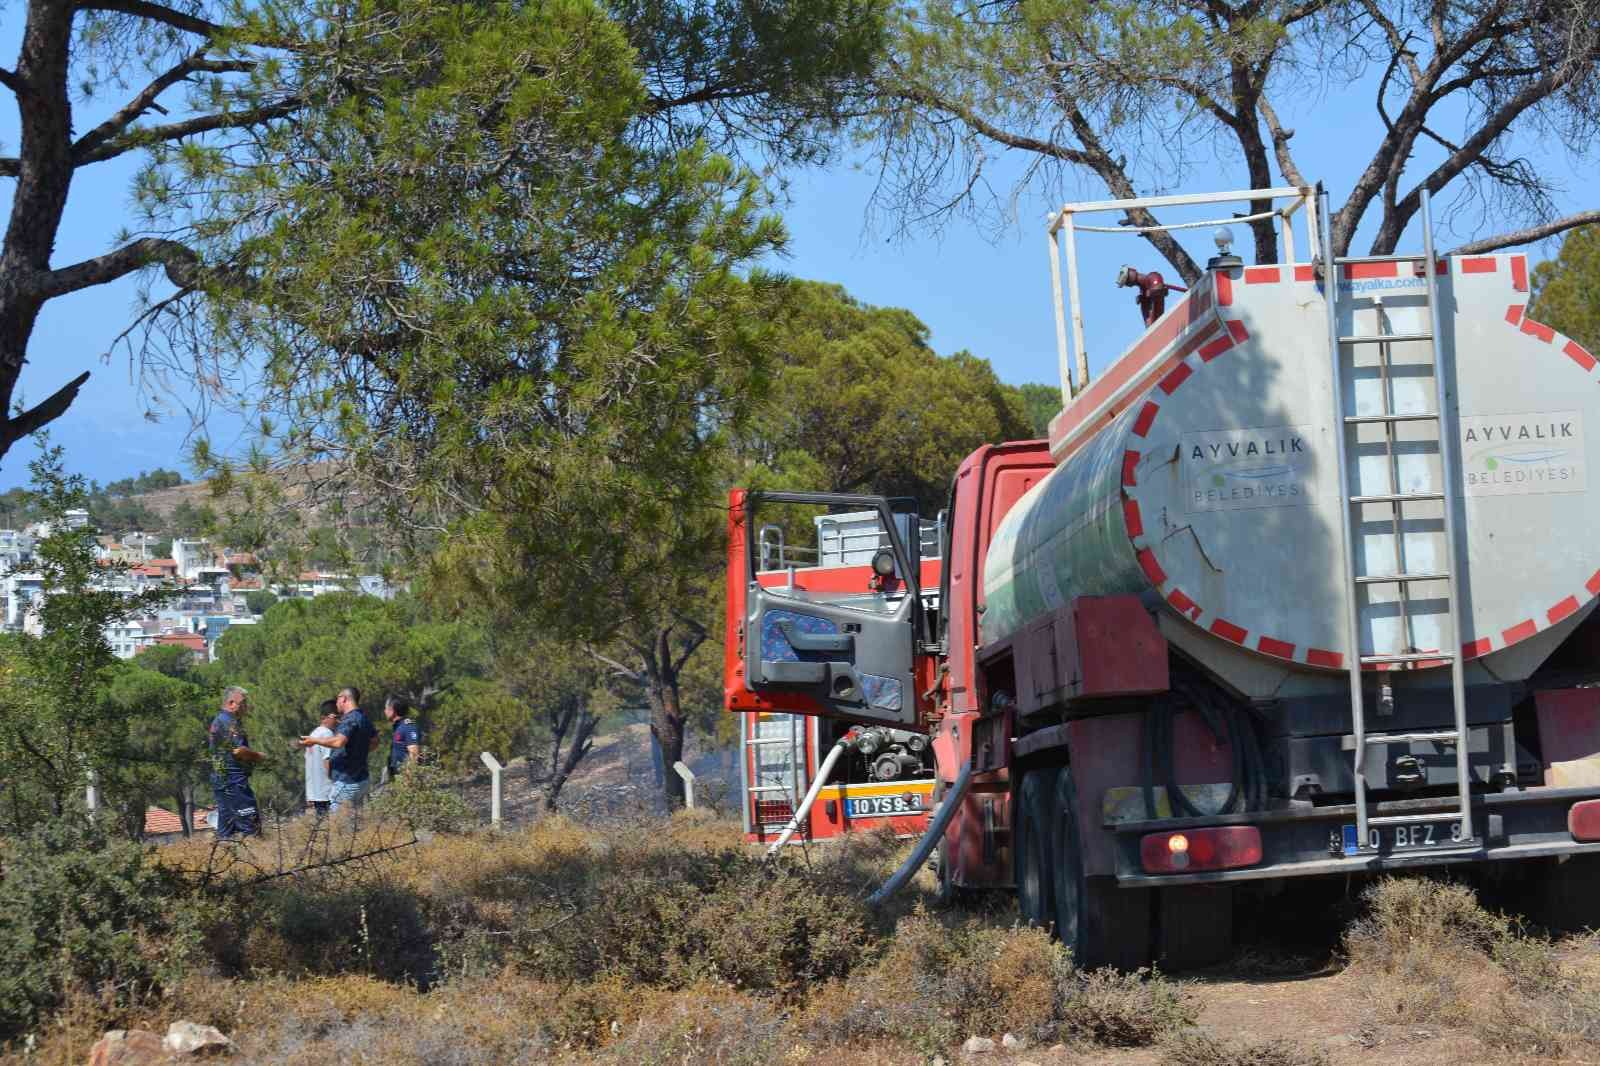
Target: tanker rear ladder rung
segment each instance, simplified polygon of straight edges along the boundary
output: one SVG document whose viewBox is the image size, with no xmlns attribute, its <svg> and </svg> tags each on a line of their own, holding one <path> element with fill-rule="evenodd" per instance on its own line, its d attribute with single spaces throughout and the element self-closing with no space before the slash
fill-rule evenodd
<svg viewBox="0 0 1600 1066">
<path fill-rule="evenodd" d="M 793 790 L 790 786 L 784 785 L 771 785 L 767 786 L 753 786 L 746 790 L 750 793 L 782 792 L 788 794 L 793 794 Z"/>
<path fill-rule="evenodd" d="M 1407 413 L 1405 414 L 1394 414 L 1347 416 L 1343 419 L 1346 425 L 1378 424 L 1417 421 L 1438 420 L 1438 413 Z"/>
<path fill-rule="evenodd" d="M 1440 492 L 1423 492 L 1417 493 L 1383 494 L 1359 496 L 1352 496 L 1347 499 L 1350 504 L 1398 503 L 1440 501 L 1445 500 L 1445 494 Z"/>
<path fill-rule="evenodd" d="M 1392 815 L 1372 817 L 1368 819 L 1368 826 L 1396 825 L 1401 824 L 1453 822 L 1462 821 L 1462 815 L 1460 811 L 1441 812 L 1408 816 L 1404 815 Z"/>
<path fill-rule="evenodd" d="M 1442 580 L 1448 579 L 1451 574 L 1447 571 L 1372 575 L 1363 575 L 1355 578 L 1355 582 L 1362 585 L 1373 584 L 1419 582 Z"/>
<path fill-rule="evenodd" d="M 1339 341 L 1340 345 L 1382 343 L 1392 343 L 1418 341 L 1432 341 L 1433 335 L 1428 332 L 1360 335 L 1340 336 Z"/>
<path fill-rule="evenodd" d="M 793 741 L 789 738 L 758 738 L 746 741 L 746 746 L 750 747 L 780 745 L 792 745 Z"/>
<path fill-rule="evenodd" d="M 1448 653 L 1438 652 L 1426 653 L 1384 654 L 1360 656 L 1361 665 L 1392 664 L 1398 664 L 1422 662 L 1437 663 L 1445 663 L 1454 661 L 1454 656 Z"/>
<path fill-rule="evenodd" d="M 1431 742 L 1459 742 L 1461 736 L 1456 730 L 1447 730 L 1404 733 L 1368 734 L 1363 738 L 1367 744 L 1374 745 L 1396 743 Z"/>
<path fill-rule="evenodd" d="M 1366 301 L 1334 284 L 1324 285 L 1331 400 L 1333 405 L 1338 483 L 1343 501 L 1340 545 L 1345 582 L 1345 642 L 1353 729 L 1345 750 L 1351 750 L 1356 830 L 1355 853 L 1374 854 L 1370 826 L 1438 822 L 1459 822 L 1459 845 L 1474 844 L 1469 754 L 1464 663 L 1460 655 L 1436 652 L 1360 654 L 1364 625 L 1362 587 L 1388 583 L 1396 585 L 1400 647 L 1437 642 L 1455 649 L 1462 639 L 1455 511 L 1459 489 L 1455 450 L 1444 421 L 1453 391 L 1438 345 L 1441 332 L 1438 259 L 1433 238 L 1430 195 L 1423 189 L 1420 208 L 1423 254 L 1330 256 L 1330 270 L 1362 264 L 1412 264 L 1425 289 L 1416 332 L 1385 332 L 1396 325 L 1381 301 Z M 1456 790 L 1454 812 L 1422 815 L 1369 817 L 1365 755 L 1372 746 L 1421 741 L 1443 742 L 1455 748 Z M 1368 732 L 1365 711 L 1369 665 L 1423 664 L 1449 667 L 1453 705 L 1453 729 L 1384 734 Z M 1389 491 L 1402 484 L 1394 427 L 1401 422 L 1431 422 L 1437 431 L 1439 491 L 1359 494 L 1369 473 L 1364 464 L 1353 463 L 1350 425 L 1382 424 Z M 1407 540 L 1401 530 L 1404 504 L 1435 501 L 1443 504 L 1443 543 L 1435 550 L 1447 566 L 1436 572 L 1411 572 L 1406 563 Z M 1431 373 L 1434 389 L 1434 413 L 1395 413 L 1390 345 L 1415 342 L 1426 359 L 1413 361 Z M 1354 505 L 1388 504 L 1394 526 L 1393 563 L 1389 574 L 1357 574 L 1358 530 Z M 1442 581 L 1448 586 L 1441 605 L 1427 608 L 1446 632 L 1420 642 L 1412 628 L 1410 584 L 1423 581 Z M 1357 371 L 1356 351 L 1376 347 L 1378 377 L 1358 390 L 1350 377 Z M 1330 197 L 1319 188 L 1319 217 L 1323 248 L 1333 251 Z M 1344 405 L 1376 387 L 1379 413 L 1347 416 Z M 1370 314 L 1374 333 L 1357 335 Z"/>
</svg>

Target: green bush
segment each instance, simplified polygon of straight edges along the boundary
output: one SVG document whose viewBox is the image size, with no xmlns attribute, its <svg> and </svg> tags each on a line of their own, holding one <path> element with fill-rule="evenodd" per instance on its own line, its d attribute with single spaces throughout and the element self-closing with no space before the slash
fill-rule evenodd
<svg viewBox="0 0 1600 1066">
<path fill-rule="evenodd" d="M 81 990 L 118 1005 L 137 1003 L 180 975 L 199 940 L 186 892 L 177 879 L 150 862 L 139 844 L 111 840 L 97 828 L 68 820 L 44 825 L 25 836 L 5 841 L 0 855 L 0 1042 L 17 1038 L 59 1008 L 70 993 Z"/>
<path fill-rule="evenodd" d="M 370 804 L 370 809 L 381 817 L 396 817 L 418 831 L 458 832 L 476 823 L 477 815 L 457 791 L 447 786 L 441 770 L 437 766 L 410 764 L 388 784 L 380 789 Z"/>
<path fill-rule="evenodd" d="M 699 980 L 718 980 L 739 989 L 795 998 L 813 983 L 846 975 L 868 950 L 867 912 L 860 899 L 796 863 L 766 864 L 750 853 L 732 850 L 690 851 L 640 836 L 616 840 L 602 862 L 567 872 L 578 880 L 559 883 L 532 877 L 526 882 L 525 953 L 519 961 L 532 972 L 551 980 L 578 980 L 609 973 L 636 983 L 681 987 Z"/>
</svg>

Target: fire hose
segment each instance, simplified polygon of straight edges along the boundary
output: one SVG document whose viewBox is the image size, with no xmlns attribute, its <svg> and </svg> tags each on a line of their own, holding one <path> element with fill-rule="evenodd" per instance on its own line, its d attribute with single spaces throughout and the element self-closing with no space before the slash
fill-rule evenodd
<svg viewBox="0 0 1600 1066">
<path fill-rule="evenodd" d="M 844 752 L 854 746 L 854 733 L 848 733 L 832 747 L 815 774 L 810 787 L 781 834 L 768 849 L 765 857 L 770 858 L 782 848 L 808 817 L 811 808 L 835 765 Z"/>
<path fill-rule="evenodd" d="M 969 759 L 963 765 L 952 787 L 944 796 L 926 831 L 911 855 L 867 901 L 869 907 L 877 907 L 901 889 L 924 864 L 943 836 L 947 825 L 961 804 L 970 781 L 971 763 Z"/>
</svg>

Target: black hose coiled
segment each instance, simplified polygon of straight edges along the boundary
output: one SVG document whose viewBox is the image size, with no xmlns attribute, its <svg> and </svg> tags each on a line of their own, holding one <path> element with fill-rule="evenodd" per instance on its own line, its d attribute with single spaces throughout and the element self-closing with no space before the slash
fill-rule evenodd
<svg viewBox="0 0 1600 1066">
<path fill-rule="evenodd" d="M 1157 779 L 1164 784 L 1174 817 L 1204 817 L 1265 809 L 1267 796 L 1267 776 L 1261 747 L 1252 714 L 1206 683 L 1180 681 L 1174 684 L 1169 698 L 1153 706 L 1144 719 L 1144 774 L 1143 789 L 1147 818 L 1158 819 L 1154 790 Z M 1228 797 L 1218 810 L 1204 811 L 1194 805 L 1176 782 L 1173 754 L 1175 717 L 1186 711 L 1194 711 L 1219 743 L 1227 743 L 1232 756 L 1232 772 Z"/>
</svg>

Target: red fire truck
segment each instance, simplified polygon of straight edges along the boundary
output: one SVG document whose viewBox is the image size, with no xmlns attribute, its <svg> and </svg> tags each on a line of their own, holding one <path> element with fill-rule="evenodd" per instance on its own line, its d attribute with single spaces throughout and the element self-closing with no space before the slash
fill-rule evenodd
<svg viewBox="0 0 1600 1066">
<path fill-rule="evenodd" d="M 1515 885 L 1552 922 L 1600 920 L 1600 626 L 1593 611 L 1600 593 L 1600 487 L 1588 489 L 1586 472 L 1600 445 L 1597 359 L 1527 314 L 1529 271 L 1524 255 L 1437 256 L 1425 200 L 1420 254 L 1330 257 L 1327 201 L 1309 188 L 1285 188 L 1067 205 L 1050 221 L 1058 292 L 1064 247 L 1068 285 L 1056 312 L 1064 403 L 1047 440 L 980 447 L 956 470 L 942 525 L 942 568 L 926 571 L 904 509 L 881 497 L 735 491 L 730 499 L 726 687 L 728 709 L 927 733 L 934 756 L 940 890 L 1014 888 L 1025 920 L 1052 926 L 1083 964 L 1187 966 L 1212 961 L 1230 948 L 1235 896 L 1267 897 L 1300 880 L 1449 865 Z M 1167 306 L 1153 299 L 1162 286 L 1137 284 L 1148 326 L 1096 381 L 1088 380 L 1074 242 L 1094 214 L 1244 202 L 1279 228 L 1281 262 L 1249 266 L 1230 254 L 1226 232 L 1202 279 Z M 782 513 L 874 512 L 879 537 L 866 568 L 762 570 L 761 530 L 804 526 Z"/>
<path fill-rule="evenodd" d="M 772 710 L 753 710 L 740 715 L 742 815 L 747 842 L 774 844 L 786 831 L 813 783 L 820 785 L 811 807 L 802 810 L 788 842 L 830 839 L 844 833 L 887 826 L 899 836 L 919 836 L 926 830 L 935 780 L 927 732 Z M 756 529 L 754 579 L 763 586 L 778 589 L 805 587 L 844 592 L 867 587 L 873 579 L 872 558 L 888 543 L 876 511 L 831 511 L 802 524 L 804 540 L 786 536 L 783 524 L 770 523 Z M 921 521 L 903 511 L 896 516 L 899 532 L 918 554 L 924 610 L 937 611 L 942 525 L 937 521 Z M 843 741 L 846 750 L 830 766 L 826 756 Z"/>
</svg>

